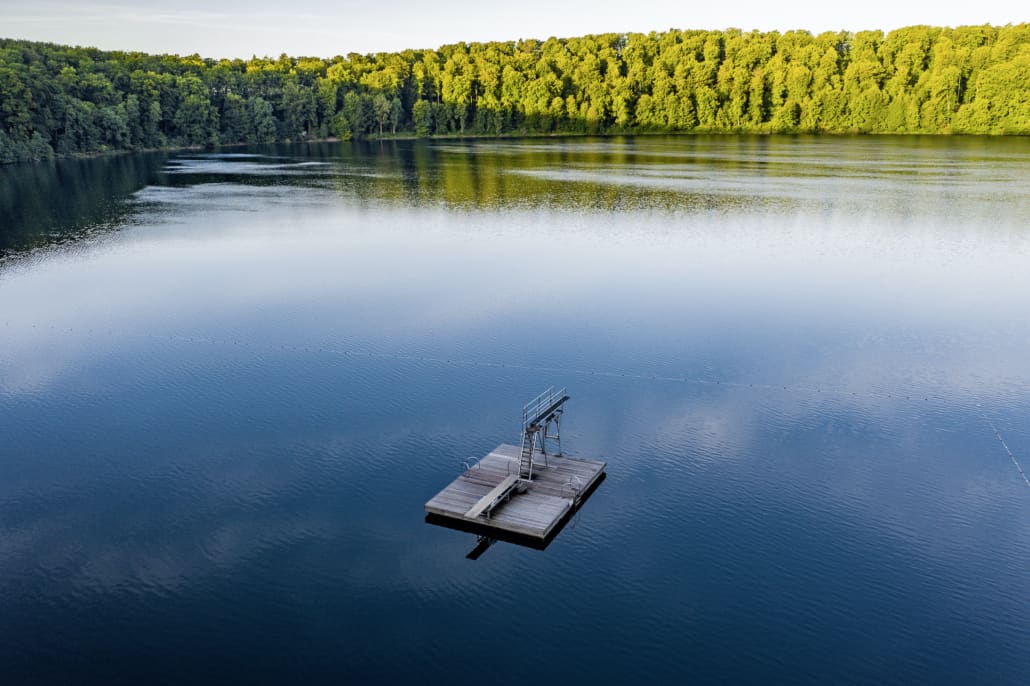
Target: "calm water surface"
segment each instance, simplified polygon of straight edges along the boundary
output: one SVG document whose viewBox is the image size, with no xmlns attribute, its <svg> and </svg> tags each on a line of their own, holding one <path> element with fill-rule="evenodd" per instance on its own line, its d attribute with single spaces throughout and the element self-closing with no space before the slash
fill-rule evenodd
<svg viewBox="0 0 1030 686">
<path fill-rule="evenodd" d="M 0 169 L 0 683 L 482 683 L 957 683 L 1026 684 L 1030 670 L 1030 487 L 1017 466 L 1030 467 L 1030 140 L 709 137 L 325 145 L 210 154 L 135 156 Z M 567 385 L 573 397 L 562 428 L 567 452 L 607 460 L 609 477 L 570 526 L 544 552 L 498 543 L 476 562 L 464 559 L 475 537 L 424 524 L 422 504 L 458 474 L 463 460 L 517 439 L 521 404 L 550 384 Z"/>
</svg>

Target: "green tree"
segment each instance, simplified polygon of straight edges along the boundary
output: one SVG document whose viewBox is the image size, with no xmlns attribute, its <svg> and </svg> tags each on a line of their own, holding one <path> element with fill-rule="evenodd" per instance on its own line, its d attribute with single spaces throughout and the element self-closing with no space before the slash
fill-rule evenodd
<svg viewBox="0 0 1030 686">
<path fill-rule="evenodd" d="M 430 135 L 433 131 L 433 125 L 432 104 L 424 100 L 418 100 L 414 103 L 413 110 L 413 117 L 414 129 L 417 136 L 424 137 Z"/>
<path fill-rule="evenodd" d="M 187 144 L 212 144 L 218 142 L 219 119 L 218 111 L 211 102 L 208 89 L 198 77 L 191 75 L 176 78 L 175 85 L 179 95 L 179 100 L 172 121 L 175 134 L 180 142 Z"/>
<path fill-rule="evenodd" d="M 342 112 L 353 134 L 362 135 L 370 132 L 374 122 L 370 101 L 354 91 L 348 91 L 344 97 Z"/>
<path fill-rule="evenodd" d="M 316 92 L 311 88 L 302 86 L 297 79 L 289 79 L 284 86 L 282 93 L 282 106 L 285 131 L 285 137 L 293 139 L 310 135 L 311 127 L 316 118 L 317 106 Z"/>
<path fill-rule="evenodd" d="M 246 128 L 246 137 L 248 142 L 262 144 L 275 142 L 277 128 L 271 104 L 261 96 L 252 96 L 247 102 L 248 121 Z"/>
<path fill-rule="evenodd" d="M 384 127 L 389 120 L 392 108 L 390 101 L 381 92 L 373 97 L 372 102 L 372 107 L 373 115 L 379 131 L 379 136 L 382 137 Z"/>
<path fill-rule="evenodd" d="M 350 139 L 352 135 L 351 125 L 344 113 L 338 112 L 330 121 L 329 130 L 332 135 L 342 140 Z"/>
<path fill-rule="evenodd" d="M 231 92 L 224 95 L 220 119 L 221 125 L 220 140 L 225 143 L 233 143 L 246 140 L 248 136 L 248 115 L 246 99 L 237 93 Z"/>
</svg>

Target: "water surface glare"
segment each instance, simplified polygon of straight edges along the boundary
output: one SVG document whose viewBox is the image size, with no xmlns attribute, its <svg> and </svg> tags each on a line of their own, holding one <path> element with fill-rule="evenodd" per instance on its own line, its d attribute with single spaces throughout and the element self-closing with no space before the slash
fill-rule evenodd
<svg viewBox="0 0 1030 686">
<path fill-rule="evenodd" d="M 1030 141 L 1021 138 L 645 137 L 283 146 L 228 153 L 156 154 L 0 167 L 0 683 L 376 682 L 615 683 L 1025 683 L 1030 659 L 1030 378 L 1030 193 Z M 459 473 L 463 460 L 518 439 L 520 405 L 550 384 L 568 385 L 572 396 L 562 429 L 567 452 L 608 461 L 608 480 L 545 552 L 498 543 L 472 563 L 474 537 L 423 523 L 422 505 Z"/>
</svg>

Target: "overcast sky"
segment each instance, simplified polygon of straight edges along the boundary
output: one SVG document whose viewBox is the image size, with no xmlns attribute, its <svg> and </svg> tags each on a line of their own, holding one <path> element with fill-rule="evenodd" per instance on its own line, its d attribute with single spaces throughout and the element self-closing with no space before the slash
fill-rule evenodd
<svg viewBox="0 0 1030 686">
<path fill-rule="evenodd" d="M 202 55 L 206 57 L 243 57 L 286 54 L 326 57 L 353 52 L 362 53 L 433 47 L 460 41 L 482 41 L 575 36 L 590 33 L 663 30 L 671 28 L 788 30 L 799 27 L 816 33 L 826 30 L 889 29 L 916 24 L 947 26 L 990 23 L 997 25 L 1030 21 L 1030 3 L 1007 0 L 948 1 L 862 0 L 846 2 L 792 3 L 751 0 L 688 3 L 681 0 L 630 0 L 618 3 L 599 0 L 517 0 L 509 2 L 438 0 L 304 0 L 292 3 L 281 0 L 75 0 L 0 0 L 0 36 L 121 50 Z"/>
</svg>

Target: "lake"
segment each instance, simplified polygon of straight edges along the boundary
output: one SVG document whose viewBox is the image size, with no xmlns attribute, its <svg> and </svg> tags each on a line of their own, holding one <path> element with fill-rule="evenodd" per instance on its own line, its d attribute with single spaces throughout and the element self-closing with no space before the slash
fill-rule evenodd
<svg viewBox="0 0 1030 686">
<path fill-rule="evenodd" d="M 0 168 L 0 682 L 6 683 L 794 683 L 1025 683 L 1030 661 L 1030 485 L 1021 469 L 1030 468 L 1030 139 L 713 136 L 350 143 L 123 156 Z M 570 389 L 561 436 L 566 453 L 607 461 L 608 478 L 545 551 L 499 542 L 474 561 L 466 559 L 476 537 L 425 523 L 423 504 L 461 473 L 463 461 L 519 439 L 521 405 L 552 384 Z"/>
</svg>

